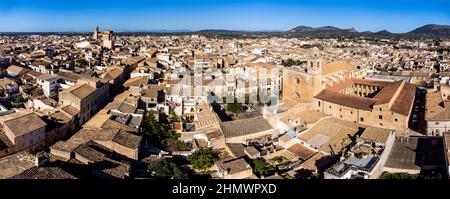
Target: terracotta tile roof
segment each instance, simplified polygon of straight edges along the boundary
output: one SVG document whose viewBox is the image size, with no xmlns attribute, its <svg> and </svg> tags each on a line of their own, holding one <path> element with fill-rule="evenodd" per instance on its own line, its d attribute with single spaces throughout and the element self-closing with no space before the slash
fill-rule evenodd
<svg viewBox="0 0 450 199">
<path fill-rule="evenodd" d="M 134 86 L 138 86 L 147 85 L 149 81 L 149 78 L 146 76 L 137 76 L 139 77 L 135 77 L 131 78 L 124 83 L 124 86 L 127 87 Z"/>
<path fill-rule="evenodd" d="M 31 70 L 26 68 L 25 68 L 14 65 L 12 65 L 7 68 L 7 72 L 11 74 L 11 73 L 13 74 L 20 75 L 25 73 Z"/>
<path fill-rule="evenodd" d="M 95 89 L 87 84 L 77 84 L 65 90 L 61 91 L 61 93 L 69 92 L 75 96 L 80 99 L 83 99 L 87 97 L 93 93 L 94 93 Z"/>
<path fill-rule="evenodd" d="M 390 109 L 392 111 L 404 115 L 408 115 L 410 111 L 414 101 L 415 93 L 415 86 L 411 84 L 401 81 L 391 82 L 393 83 L 368 80 L 358 79 L 347 79 L 336 85 L 331 86 L 323 90 L 314 97 L 317 99 L 322 100 L 336 104 L 353 108 L 364 110 L 372 110 L 374 105 L 379 105 L 389 103 L 393 100 L 395 100 Z M 354 84 L 358 84 L 375 86 L 381 88 L 372 98 L 368 97 L 362 97 L 343 93 L 339 92 L 343 89 Z M 398 96 L 395 95 L 398 93 Z"/>
<path fill-rule="evenodd" d="M 305 161 L 309 159 L 311 157 L 317 152 L 301 144 L 297 143 L 287 149 L 287 151 L 288 151 L 293 154 L 297 156 L 302 160 Z"/>
<path fill-rule="evenodd" d="M 226 138 L 242 136 L 250 135 L 256 133 L 258 133 L 274 129 L 272 125 L 266 120 L 261 116 L 252 118 L 238 120 L 225 122 L 221 123 L 221 125 L 224 135 Z"/>
<path fill-rule="evenodd" d="M 391 130 L 379 128 L 373 127 L 367 127 L 363 132 L 361 136 L 359 137 L 362 139 L 370 140 L 379 143 L 386 143 L 387 140 L 390 134 L 390 132 Z"/>
<path fill-rule="evenodd" d="M 141 140 L 141 137 L 128 132 L 122 131 L 121 131 L 114 137 L 113 142 L 114 142 L 127 147 L 130 148 L 138 148 L 140 144 Z"/>
<path fill-rule="evenodd" d="M 139 130 L 133 127 L 116 121 L 109 119 L 105 121 L 101 127 L 102 129 L 109 130 L 121 130 L 129 132 L 136 132 Z"/>
<path fill-rule="evenodd" d="M 389 102 L 398 90 L 399 89 L 403 89 L 402 85 L 403 81 L 397 81 L 392 83 L 391 83 L 381 89 L 373 98 L 378 100 L 375 104 L 377 105 L 382 104 L 389 103 Z"/>
<path fill-rule="evenodd" d="M 410 112 L 414 103 L 416 88 L 414 85 L 407 83 L 409 84 L 405 84 L 405 85 L 392 106 L 391 109 L 393 112 L 404 115 L 408 115 Z"/>
<path fill-rule="evenodd" d="M 106 155 L 94 149 L 88 145 L 86 144 L 82 144 L 74 150 L 74 153 L 83 157 L 84 158 L 88 159 L 90 161 L 95 162 L 99 162 L 103 160 L 106 156 Z"/>
<path fill-rule="evenodd" d="M 242 158 L 234 160 L 233 160 L 226 162 L 224 162 L 218 165 L 221 170 L 228 171 L 226 170 L 230 171 L 228 173 L 229 175 L 241 172 L 246 170 L 251 169 L 251 168 L 247 162 Z"/>
<path fill-rule="evenodd" d="M 315 98 L 329 102 L 353 108 L 365 110 L 372 110 L 372 106 L 378 101 L 375 99 L 368 98 L 356 96 L 344 94 L 332 91 L 325 89 L 326 90 L 322 90 L 319 94 L 315 96 Z"/>
<path fill-rule="evenodd" d="M 28 169 L 32 168 L 35 164 L 35 156 L 27 152 L 23 151 L 6 157 L 0 158 L 0 179 L 4 179 L 11 178 L 19 174 Z"/>
<path fill-rule="evenodd" d="M 19 109 L 19 112 L 13 113 L 8 115 L 2 116 L 0 118 L 11 131 L 15 136 L 20 136 L 24 134 L 41 128 L 46 126 L 47 125 L 40 117 L 35 114 L 24 109 Z M 27 124 L 28 125 L 23 125 L 23 124 Z"/>
<path fill-rule="evenodd" d="M 42 80 L 47 81 L 54 79 L 57 79 L 58 77 L 59 76 L 48 74 L 42 74 L 37 77 L 37 78 Z"/>
<path fill-rule="evenodd" d="M 25 171 L 16 177 L 18 179 L 75 179 L 77 178 L 73 175 L 67 172 L 63 169 L 59 167 L 55 166 L 45 166 L 41 167 L 33 167 Z"/>
<path fill-rule="evenodd" d="M 123 74 L 123 69 L 115 68 L 109 70 L 103 74 L 102 75 L 103 78 L 111 79 L 115 79 L 119 77 L 119 76 Z"/>
<path fill-rule="evenodd" d="M 61 107 L 60 110 L 73 117 L 77 115 L 80 111 L 81 110 L 79 110 L 75 107 L 71 105 L 68 105 Z"/>
</svg>

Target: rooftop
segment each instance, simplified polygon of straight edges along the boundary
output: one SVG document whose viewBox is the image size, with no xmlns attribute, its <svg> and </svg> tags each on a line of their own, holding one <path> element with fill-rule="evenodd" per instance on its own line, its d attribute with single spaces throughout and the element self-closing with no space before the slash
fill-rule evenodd
<svg viewBox="0 0 450 199">
<path fill-rule="evenodd" d="M 427 92 L 426 103 L 426 111 L 425 115 L 427 120 L 430 121 L 437 121 L 446 120 L 450 119 L 450 108 L 450 104 L 449 102 L 445 102 L 442 98 L 441 92 L 429 92 L 428 94 Z"/>
<path fill-rule="evenodd" d="M 349 72 L 351 72 L 357 70 L 357 68 L 355 65 L 347 63 L 329 63 L 325 65 L 322 70 L 322 74 L 325 75 L 340 71 Z"/>
<path fill-rule="evenodd" d="M 317 147 L 322 151 L 329 154 L 335 153 L 339 153 L 343 148 L 351 144 L 351 137 L 355 136 L 362 129 L 358 125 L 352 122 L 341 120 L 334 118 L 328 118 L 322 120 L 311 128 L 303 132 L 298 135 L 298 139 L 302 140 L 306 142 L 313 147 Z"/>
<path fill-rule="evenodd" d="M 35 166 L 35 156 L 26 152 L 20 152 L 6 157 L 0 158 L 0 179 L 4 179 L 11 178 L 21 173 L 26 170 L 31 168 Z"/>
<path fill-rule="evenodd" d="M 370 140 L 375 142 L 384 144 L 386 143 L 391 131 L 387 129 L 378 128 L 374 127 L 367 127 L 363 132 L 361 136 L 359 137 L 362 139 Z"/>
<path fill-rule="evenodd" d="M 138 77 L 134 77 L 127 80 L 124 84 L 125 87 L 136 86 L 140 86 L 147 85 L 149 81 L 149 77 L 145 76 L 136 76 Z"/>
<path fill-rule="evenodd" d="M 412 84 L 407 83 L 403 81 L 397 81 L 392 83 L 362 79 L 352 78 L 340 82 L 323 90 L 315 96 L 315 98 L 336 104 L 353 108 L 369 111 L 373 109 L 373 106 L 393 102 L 389 108 L 393 112 L 404 115 L 408 115 L 413 105 L 415 95 L 416 87 Z M 374 97 L 365 97 L 344 93 L 341 91 L 352 84 L 363 85 L 368 85 L 377 87 L 379 90 L 373 93 Z"/>
<path fill-rule="evenodd" d="M 141 137 L 128 132 L 122 131 L 121 131 L 114 137 L 113 141 L 124 146 L 131 148 L 138 148 L 140 144 L 141 140 Z"/>
<path fill-rule="evenodd" d="M 300 159 L 304 161 L 308 160 L 310 158 L 317 153 L 317 152 L 301 144 L 297 143 L 287 149 L 289 152 L 295 155 Z"/>
<path fill-rule="evenodd" d="M 95 89 L 87 84 L 75 84 L 75 85 L 67 89 L 60 92 L 61 93 L 70 93 L 77 97 L 77 98 L 82 99 L 83 99 L 87 97 L 93 93 L 94 93 Z"/>
<path fill-rule="evenodd" d="M 25 171 L 16 177 L 16 178 L 21 179 L 74 179 L 78 178 L 69 173 L 60 167 L 56 166 L 43 166 L 41 167 L 33 167 Z"/>
<path fill-rule="evenodd" d="M 405 169 L 414 170 L 419 170 L 424 167 L 429 166 L 440 166 L 445 167 L 445 156 L 447 156 L 446 152 L 444 148 L 444 139 L 441 137 L 410 137 L 406 139 L 397 139 L 394 144 L 394 146 L 389 156 L 385 166 L 391 168 Z"/>
<path fill-rule="evenodd" d="M 242 158 L 238 158 L 240 159 L 237 159 L 221 163 L 218 165 L 221 170 L 228 171 L 228 175 L 238 173 L 248 169 L 251 169 L 250 165 Z"/>
<path fill-rule="evenodd" d="M 40 117 L 33 113 L 25 109 L 19 109 L 18 111 L 7 115 L 0 116 L 0 121 L 4 122 L 5 124 L 15 136 L 20 136 L 22 135 L 44 127 L 47 125 Z M 27 124 L 28 125 L 23 125 L 23 124 Z"/>
<path fill-rule="evenodd" d="M 238 120 L 225 122 L 221 123 L 222 129 L 224 134 L 226 138 L 242 136 L 249 135 L 256 133 L 260 133 L 266 131 L 272 130 L 273 126 L 265 119 L 262 116 L 258 117 L 251 118 Z"/>
</svg>

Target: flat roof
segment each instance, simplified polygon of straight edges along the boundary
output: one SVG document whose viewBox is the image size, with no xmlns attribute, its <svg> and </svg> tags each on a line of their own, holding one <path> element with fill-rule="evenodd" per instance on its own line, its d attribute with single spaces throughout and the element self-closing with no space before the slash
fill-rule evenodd
<svg viewBox="0 0 450 199">
<path fill-rule="evenodd" d="M 385 166 L 390 168 L 409 169 L 414 170 L 419 170 L 423 167 L 431 166 L 434 167 L 447 167 L 445 157 L 447 156 L 447 152 L 444 148 L 444 141 L 443 137 L 410 137 L 407 139 L 397 139 L 394 144 L 394 146 L 389 156 Z"/>
<path fill-rule="evenodd" d="M 403 141 L 396 139 L 394 143 L 394 145 L 388 158 L 386 162 L 385 167 L 392 168 L 405 169 L 412 170 L 416 170 L 420 171 L 421 167 L 416 164 L 416 153 L 418 137 L 410 137 L 407 141 Z"/>
</svg>

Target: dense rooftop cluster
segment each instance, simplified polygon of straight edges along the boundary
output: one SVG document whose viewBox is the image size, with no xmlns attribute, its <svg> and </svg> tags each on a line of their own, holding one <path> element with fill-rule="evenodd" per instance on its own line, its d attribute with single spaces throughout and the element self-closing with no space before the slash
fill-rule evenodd
<svg viewBox="0 0 450 199">
<path fill-rule="evenodd" d="M 273 37 L 218 37 L 195 35 L 146 36 L 142 35 L 117 35 L 111 30 L 102 31 L 97 27 L 92 35 L 0 35 L 0 178 L 64 179 L 83 178 L 192 178 L 205 175 L 211 178 L 241 179 L 268 178 L 272 179 L 349 178 L 379 178 L 387 173 L 408 173 L 424 178 L 448 178 L 448 172 L 450 111 L 449 106 L 450 93 L 449 52 L 450 40 L 412 40 L 397 38 L 393 40 L 363 37 L 332 39 Z"/>
</svg>

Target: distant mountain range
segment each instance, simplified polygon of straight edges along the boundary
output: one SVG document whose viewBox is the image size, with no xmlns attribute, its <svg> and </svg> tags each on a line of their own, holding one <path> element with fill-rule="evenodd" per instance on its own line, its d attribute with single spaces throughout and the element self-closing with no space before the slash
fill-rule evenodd
<svg viewBox="0 0 450 199">
<path fill-rule="evenodd" d="M 441 25 L 429 24 L 416 29 L 408 33 L 409 34 L 421 36 L 427 36 L 440 37 L 444 37 L 449 38 L 450 36 L 450 26 L 448 25 Z"/>
<path fill-rule="evenodd" d="M 386 30 L 384 30 L 377 32 L 372 32 L 368 31 L 364 32 L 359 32 L 353 28 L 347 29 L 341 29 L 336 27 L 328 26 L 321 27 L 317 28 L 308 27 L 304 26 L 300 26 L 290 30 L 287 32 L 295 36 L 306 36 L 329 37 L 352 36 L 359 36 L 382 37 L 415 37 L 438 38 L 450 38 L 450 25 L 443 25 L 429 24 L 418 28 L 406 33 L 392 33 Z"/>
<path fill-rule="evenodd" d="M 305 26 L 299 26 L 287 31 L 274 31 L 270 32 L 262 31 L 244 31 L 222 30 L 217 30 L 213 29 L 196 31 L 190 33 L 206 35 L 265 35 L 280 36 L 303 37 L 336 38 L 334 37 L 367 37 L 386 38 L 397 37 L 420 38 L 443 38 L 450 39 L 450 25 L 443 25 L 429 24 L 418 28 L 406 33 L 392 33 L 386 30 L 375 32 L 366 31 L 364 32 L 358 32 L 355 28 L 343 29 L 331 26 L 326 26 L 317 28 Z"/>
<path fill-rule="evenodd" d="M 236 30 L 214 29 L 208 29 L 196 31 L 182 30 L 165 30 L 143 31 L 116 31 L 116 34 L 121 35 L 155 35 L 159 36 L 164 35 L 186 35 L 195 34 L 208 36 L 251 37 L 266 36 L 289 37 L 305 37 L 326 38 L 349 37 L 363 37 L 386 38 L 427 38 L 450 39 L 450 26 L 446 25 L 428 24 L 405 33 L 393 33 L 386 30 L 375 32 L 366 31 L 362 32 L 357 31 L 355 28 L 343 29 L 331 26 L 317 27 L 299 26 L 287 31 L 248 31 Z M 91 32 L 41 32 L 43 33 L 19 32 L 15 33 L 11 32 L 3 33 L 5 35 L 30 34 L 41 34 L 45 35 L 54 34 L 66 34 L 70 35 L 79 34 L 91 34 Z"/>
</svg>

